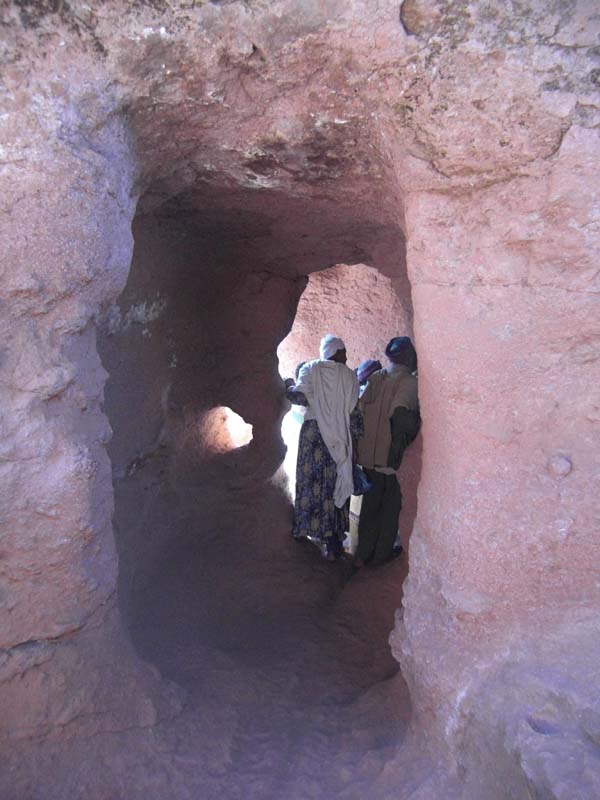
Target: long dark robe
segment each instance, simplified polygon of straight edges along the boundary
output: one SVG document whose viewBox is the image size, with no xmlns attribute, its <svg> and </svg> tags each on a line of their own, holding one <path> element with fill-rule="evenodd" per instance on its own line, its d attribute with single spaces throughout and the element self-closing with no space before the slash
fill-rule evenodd
<svg viewBox="0 0 600 800">
<path fill-rule="evenodd" d="M 345 534 L 349 529 L 349 499 L 342 508 L 336 508 L 333 498 L 337 474 L 336 465 L 327 448 L 319 430 L 316 420 L 308 420 L 303 423 L 300 433 L 296 474 L 296 491 L 294 521 L 292 533 L 295 538 L 307 537 L 320 543 L 329 553 L 338 554 L 342 553 Z M 350 428 L 352 437 L 356 438 L 363 433 L 362 413 L 356 409 L 350 416 Z"/>
</svg>

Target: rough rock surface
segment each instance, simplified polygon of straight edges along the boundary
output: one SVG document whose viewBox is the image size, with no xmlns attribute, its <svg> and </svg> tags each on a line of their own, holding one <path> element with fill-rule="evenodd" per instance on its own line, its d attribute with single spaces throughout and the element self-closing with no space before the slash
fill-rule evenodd
<svg viewBox="0 0 600 800">
<path fill-rule="evenodd" d="M 296 365 L 301 361 L 319 357 L 319 344 L 323 332 L 334 332 L 344 340 L 347 350 L 348 366 L 354 369 L 366 358 L 376 358 L 385 363 L 384 350 L 393 335 L 412 335 L 412 311 L 409 287 L 405 287 L 406 275 L 404 264 L 399 260 L 396 275 L 394 279 L 367 265 L 339 265 L 311 275 L 298 304 L 292 329 L 278 347 L 279 369 L 282 376 L 293 376 Z"/>
<path fill-rule="evenodd" d="M 455 790 L 468 800 L 525 796 L 593 798 L 598 794 L 597 662 L 598 553 L 598 209 L 600 29 L 596 3 L 585 0 L 510 3 L 433 0 L 222 2 L 21 0 L 1 5 L 1 139 L 2 481 L 0 680 L 3 797 L 136 797 L 212 797 L 450 797 Z M 307 274 L 341 263 L 370 265 L 391 278 L 406 264 L 412 299 L 424 421 L 422 474 L 403 605 L 391 641 L 412 696 L 411 738 L 400 745 L 406 695 L 388 692 L 383 608 L 371 640 L 360 612 L 400 600 L 401 571 L 350 595 L 289 548 L 285 496 L 269 481 L 282 456 L 278 427 L 283 409 L 274 351 L 291 324 Z M 295 666 L 279 674 L 283 697 L 304 663 L 298 649 L 305 635 L 317 653 L 343 629 L 346 643 L 331 660 L 310 659 L 320 703 L 317 747 L 308 732 L 278 750 L 284 728 L 272 724 L 241 696 L 251 651 L 264 653 L 248 686 L 258 698 L 272 636 L 260 633 L 261 603 L 291 605 L 298 585 L 324 610 L 322 592 L 334 600 L 323 640 L 315 633 L 324 618 L 307 599 L 287 651 Z M 255 427 L 251 445 L 215 459 L 203 445 L 202 414 L 229 405 Z M 205 585 L 216 619 L 192 637 L 177 636 L 176 612 L 208 597 L 193 595 L 196 573 L 172 575 L 176 565 L 209 566 Z M 352 701 L 344 718 L 340 683 L 328 715 L 326 669 L 375 648 L 374 668 L 351 667 Z M 246 629 L 258 645 L 241 651 L 219 693 L 223 645 L 210 636 L 230 619 L 233 647 Z M 216 714 L 244 716 L 240 728 L 202 715 L 212 702 Z M 398 704 L 393 737 L 377 710 Z M 306 694 L 279 710 L 289 725 Z M 203 752 L 188 745 L 203 729 L 212 737 Z M 148 607 L 164 629 L 164 646 L 155 640 Z M 299 754 L 287 774 L 282 773 L 286 752 Z M 345 749 L 342 727 L 359 737 Z M 212 736 L 212 731 L 250 731 L 242 736 Z M 203 658 L 211 677 L 199 688 Z M 180 606 L 170 595 L 182 583 Z M 279 616 L 269 634 L 287 625 Z M 152 586 L 164 604 L 152 605 Z M 248 616 L 234 614 L 247 601 Z"/>
</svg>

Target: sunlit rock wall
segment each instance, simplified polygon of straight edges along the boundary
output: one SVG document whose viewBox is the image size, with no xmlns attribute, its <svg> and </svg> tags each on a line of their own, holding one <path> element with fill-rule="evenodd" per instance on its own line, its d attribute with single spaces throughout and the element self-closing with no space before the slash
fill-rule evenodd
<svg viewBox="0 0 600 800">
<path fill-rule="evenodd" d="M 412 311 L 409 285 L 407 294 L 402 298 L 400 293 L 407 284 L 403 246 L 397 255 L 397 291 L 391 278 L 368 265 L 340 265 L 311 275 L 299 303 L 292 330 L 278 348 L 281 375 L 292 376 L 299 362 L 318 358 L 320 338 L 326 333 L 332 332 L 341 337 L 346 344 L 349 366 L 354 369 L 366 358 L 378 359 L 385 363 L 384 350 L 391 337 L 397 335 L 412 335 Z"/>
<path fill-rule="evenodd" d="M 400 180 L 407 188 L 407 253 L 419 350 L 424 447 L 418 518 L 411 545 L 411 564 L 403 605 L 391 643 L 410 679 L 423 719 L 437 719 L 439 732 L 462 768 L 470 797 L 499 797 L 531 791 L 554 797 L 595 796 L 598 712 L 594 699 L 598 680 L 589 680 L 598 635 L 594 632 L 599 604 L 597 514 L 598 366 L 597 197 L 599 143 L 593 120 L 597 120 L 597 62 L 598 23 L 589 4 L 530 4 L 523 15 L 481 5 L 450 15 L 439 5 L 414 2 L 403 4 L 405 26 L 421 41 L 445 40 L 427 98 L 416 83 L 401 110 L 419 129 L 436 174 L 412 158 L 398 159 Z M 445 47 L 458 39 L 469 43 L 453 51 Z"/>
<path fill-rule="evenodd" d="M 2 571 L 0 597 L 0 701 L 3 708 L 0 737 L 7 747 L 16 740 L 83 735 L 135 725 L 152 726 L 158 719 L 157 706 L 150 694 L 157 678 L 134 657 L 115 610 L 117 564 L 111 520 L 113 507 L 110 463 L 105 449 L 111 432 L 101 406 L 105 373 L 96 350 L 95 319 L 104 303 L 117 296 L 125 282 L 132 250 L 131 223 L 134 206 L 131 190 L 135 164 L 123 120 L 106 119 L 104 108 L 90 105 L 86 121 L 75 108 L 42 91 L 38 82 L 22 89 L 27 69 L 17 63 L 4 73 L 2 136 L 6 160 L 2 172 L 2 341 Z M 93 117 L 98 124 L 93 133 L 82 134 Z M 37 96 L 37 108 L 28 102 Z"/>
</svg>

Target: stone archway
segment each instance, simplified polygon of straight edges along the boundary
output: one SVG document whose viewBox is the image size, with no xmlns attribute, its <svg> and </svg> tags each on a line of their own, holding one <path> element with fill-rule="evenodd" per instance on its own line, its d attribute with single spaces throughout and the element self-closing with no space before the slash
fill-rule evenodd
<svg viewBox="0 0 600 800">
<path fill-rule="evenodd" d="M 293 376 L 296 366 L 302 361 L 317 357 L 320 339 L 324 332 L 333 330 L 342 337 L 347 346 L 349 367 L 355 368 L 366 358 L 380 359 L 385 364 L 384 349 L 392 337 L 398 335 L 412 335 L 412 303 L 409 284 L 402 266 L 404 259 L 403 252 L 399 251 L 395 273 L 385 274 L 367 264 L 339 265 L 311 274 L 307 285 L 300 299 L 292 328 L 278 348 L 279 372 L 282 378 Z M 420 436 L 404 457 L 400 475 L 403 494 L 403 507 L 399 524 L 400 536 L 406 550 L 417 510 L 417 490 L 420 472 L 422 442 Z M 295 484 L 296 448 L 299 430 L 299 421 L 292 408 L 283 419 L 282 435 L 288 448 L 283 465 L 292 497 Z"/>
</svg>

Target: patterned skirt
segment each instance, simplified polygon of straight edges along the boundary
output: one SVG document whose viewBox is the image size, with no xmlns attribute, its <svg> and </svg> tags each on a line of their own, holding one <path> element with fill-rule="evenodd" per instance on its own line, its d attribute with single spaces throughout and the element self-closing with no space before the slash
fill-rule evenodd
<svg viewBox="0 0 600 800">
<path fill-rule="evenodd" d="M 316 420 L 307 420 L 303 424 L 300 432 L 296 476 L 296 491 L 294 521 L 292 535 L 296 538 L 308 537 L 318 542 L 325 547 L 328 553 L 342 553 L 345 534 L 349 529 L 349 500 L 342 509 L 336 507 L 333 499 L 337 474 L 335 461 L 331 457 L 320 433 Z"/>
</svg>

